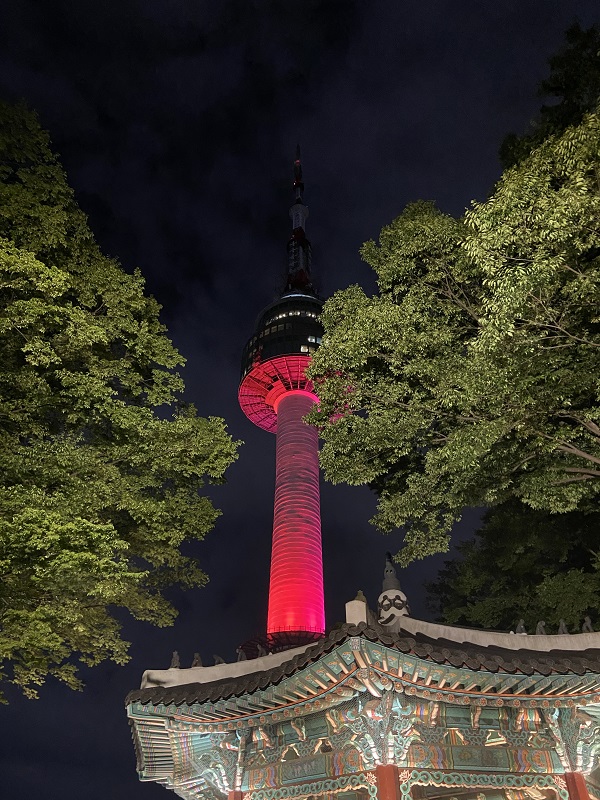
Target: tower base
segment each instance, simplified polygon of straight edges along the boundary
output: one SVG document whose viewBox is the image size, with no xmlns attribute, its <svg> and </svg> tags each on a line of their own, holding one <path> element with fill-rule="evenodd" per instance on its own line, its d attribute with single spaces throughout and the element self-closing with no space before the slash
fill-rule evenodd
<svg viewBox="0 0 600 800">
<path fill-rule="evenodd" d="M 253 659 L 265 654 L 282 652 L 286 650 L 316 642 L 323 638 L 325 634 L 312 631 L 279 631 L 277 632 L 261 634 L 243 643 L 240 647 L 248 659 Z"/>
</svg>

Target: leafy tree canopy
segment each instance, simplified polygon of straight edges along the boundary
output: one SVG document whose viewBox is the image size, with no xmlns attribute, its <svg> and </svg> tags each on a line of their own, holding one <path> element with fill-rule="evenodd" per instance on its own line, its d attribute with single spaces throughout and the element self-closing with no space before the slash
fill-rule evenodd
<svg viewBox="0 0 600 800">
<path fill-rule="evenodd" d="M 591 113 L 559 134 L 551 135 L 515 166 L 505 171 L 488 201 L 473 204 L 464 217 L 456 220 L 425 202 L 413 204 L 381 232 L 379 243 L 367 242 L 361 253 L 378 275 L 379 293 L 371 298 L 354 285 L 326 302 L 323 315 L 326 335 L 310 369 L 322 402 L 311 418 L 323 434 L 322 464 L 329 480 L 371 485 L 380 497 L 375 521 L 384 531 L 403 525 L 406 534 L 401 563 L 448 549 L 448 532 L 465 506 L 493 506 L 514 497 L 530 507 L 556 513 L 597 510 L 600 487 L 600 428 L 598 424 L 600 365 L 600 114 Z"/>
<path fill-rule="evenodd" d="M 580 123 L 584 114 L 595 110 L 600 96 L 600 28 L 593 26 L 584 30 L 576 22 L 566 33 L 565 45 L 558 53 L 549 59 L 550 76 L 540 84 L 538 93 L 540 97 L 549 98 L 553 102 L 542 106 L 538 115 L 524 136 L 509 134 L 500 147 L 500 157 L 504 168 L 514 166 L 550 135 L 562 133 L 568 126 Z"/>
<path fill-rule="evenodd" d="M 529 632 L 534 633 L 538 621 L 545 620 L 547 633 L 556 633 L 562 618 L 571 632 L 578 632 L 585 615 L 597 620 L 600 603 L 600 564 L 599 541 L 600 513 L 569 512 L 561 515 L 535 510 L 513 500 L 487 511 L 483 525 L 474 538 L 458 545 L 459 558 L 446 562 L 435 583 L 428 587 L 433 606 L 447 623 L 513 630 L 519 619 L 523 619 Z"/>
<path fill-rule="evenodd" d="M 207 578 L 196 562 L 180 554 L 180 545 L 189 538 L 203 538 L 219 513 L 199 490 L 207 480 L 220 482 L 237 449 L 220 418 L 204 419 L 178 401 L 183 384 L 176 370 L 183 363 L 159 320 L 159 304 L 145 293 L 140 272 L 130 275 L 101 254 L 37 118 L 23 106 L 0 108 L 0 475 L 0 658 L 3 679 L 18 683 L 30 697 L 50 673 L 74 688 L 81 686 L 71 656 L 90 666 L 108 658 L 120 664 L 127 660 L 127 647 L 112 609 L 127 609 L 135 618 L 159 625 L 171 624 L 176 612 L 162 592 L 175 583 L 188 587 L 202 585 Z"/>
</svg>

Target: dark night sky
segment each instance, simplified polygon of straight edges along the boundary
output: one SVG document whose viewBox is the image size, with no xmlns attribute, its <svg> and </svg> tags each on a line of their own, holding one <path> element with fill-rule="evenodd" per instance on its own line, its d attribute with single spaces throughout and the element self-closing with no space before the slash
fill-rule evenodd
<svg viewBox="0 0 600 800">
<path fill-rule="evenodd" d="M 316 274 L 323 296 L 357 281 L 371 291 L 374 278 L 357 253 L 362 242 L 374 236 L 411 200 L 431 198 L 445 211 L 459 215 L 472 199 L 484 199 L 500 173 L 496 149 L 507 131 L 521 132 L 540 106 L 535 87 L 547 74 L 547 59 L 562 43 L 564 30 L 577 18 L 584 27 L 598 21 L 597 0 L 531 0 L 390 2 L 235 0 L 4 0 L 0 12 L 0 98 L 23 98 L 40 113 L 103 250 L 130 270 L 139 265 L 159 302 L 172 338 L 186 357 L 187 396 L 205 414 L 224 416 L 234 437 L 246 442 L 225 486 L 210 491 L 224 513 L 208 540 L 193 549 L 212 578 L 208 588 L 173 596 L 181 614 L 174 628 L 161 630 L 125 621 L 133 659 L 127 667 L 105 666 L 84 672 L 86 690 L 76 694 L 51 681 L 35 703 L 11 692 L 11 706 L 0 710 L 2 796 L 14 800 L 42 797 L 46 800 L 138 800 L 167 797 L 162 786 L 138 783 L 123 701 L 128 690 L 138 686 L 143 669 L 167 667 L 172 649 L 178 649 L 185 667 L 197 649 L 208 664 L 214 652 L 231 661 L 237 644 L 265 628 L 275 438 L 251 426 L 236 405 L 240 353 L 260 309 L 273 299 L 282 280 L 289 227 L 291 164 L 296 142 L 301 142 Z M 380 590 L 384 551 L 399 549 L 399 534 L 384 538 L 368 525 L 375 503 L 368 490 L 324 485 L 322 506 L 328 623 L 342 619 L 344 602 L 362 588 L 373 605 Z M 434 576 L 442 558 L 415 565 L 400 576 L 416 616 L 426 616 L 423 583 Z M 473 511 L 456 534 L 466 536 L 478 517 Z"/>
</svg>

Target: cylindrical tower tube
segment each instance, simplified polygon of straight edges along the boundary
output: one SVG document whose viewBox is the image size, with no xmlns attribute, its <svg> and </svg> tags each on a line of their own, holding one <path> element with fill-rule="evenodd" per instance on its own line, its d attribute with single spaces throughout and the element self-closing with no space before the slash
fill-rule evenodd
<svg viewBox="0 0 600 800">
<path fill-rule="evenodd" d="M 325 629 L 321 534 L 318 450 L 318 431 L 302 420 L 317 399 L 315 395 L 305 390 L 291 390 L 279 397 L 275 405 L 277 420 L 275 500 L 267 633 L 276 633 L 282 631 L 311 631 L 322 635 Z"/>
</svg>

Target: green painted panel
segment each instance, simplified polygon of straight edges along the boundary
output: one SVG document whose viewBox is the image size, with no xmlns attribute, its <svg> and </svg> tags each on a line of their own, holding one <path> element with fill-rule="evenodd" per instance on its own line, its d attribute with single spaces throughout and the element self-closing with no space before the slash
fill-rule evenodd
<svg viewBox="0 0 600 800">
<path fill-rule="evenodd" d="M 478 747 L 457 747 L 451 748 L 453 764 L 455 768 L 490 769 L 496 769 L 507 770 L 509 767 L 509 761 L 507 751 L 500 748 Z"/>
<path fill-rule="evenodd" d="M 290 761 L 284 761 L 281 766 L 281 774 L 283 783 L 293 783 L 314 778 L 327 777 L 327 760 L 323 754 L 318 754 L 308 757 L 295 759 Z"/>
</svg>

